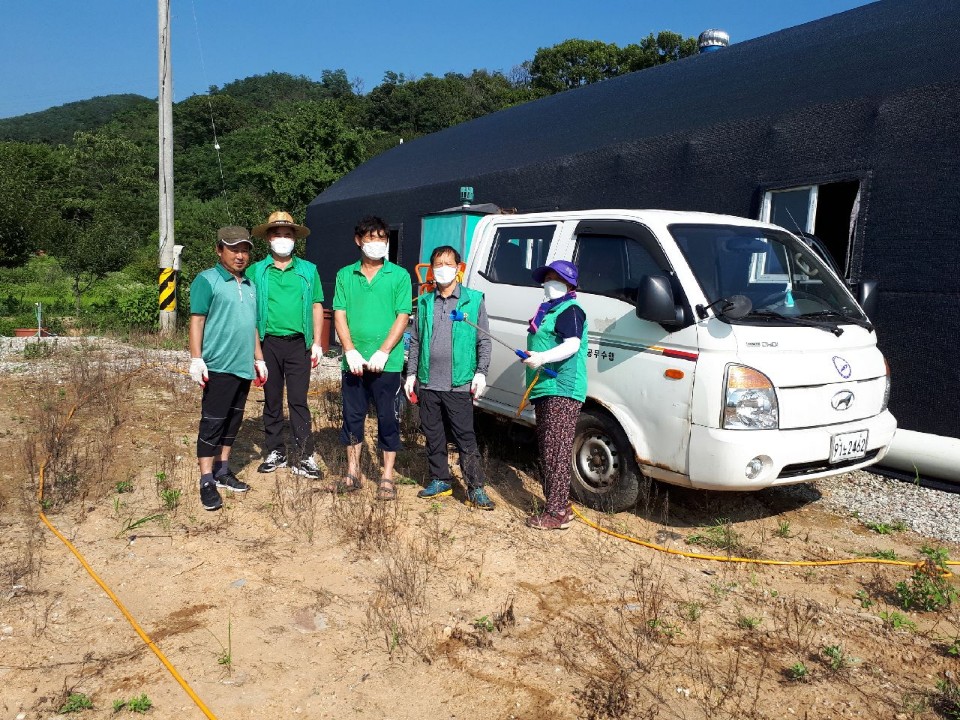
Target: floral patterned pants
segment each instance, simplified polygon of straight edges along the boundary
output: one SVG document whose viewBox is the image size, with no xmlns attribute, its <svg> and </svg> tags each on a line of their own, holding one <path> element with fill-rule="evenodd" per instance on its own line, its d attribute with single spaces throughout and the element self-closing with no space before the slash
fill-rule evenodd
<svg viewBox="0 0 960 720">
<path fill-rule="evenodd" d="M 556 516 L 565 515 L 570 505 L 569 498 L 572 451 L 576 425 L 582 403 L 569 397 L 553 396 L 546 396 L 533 400 L 536 410 L 536 425 L 542 481 L 546 503 L 545 510 Z"/>
</svg>

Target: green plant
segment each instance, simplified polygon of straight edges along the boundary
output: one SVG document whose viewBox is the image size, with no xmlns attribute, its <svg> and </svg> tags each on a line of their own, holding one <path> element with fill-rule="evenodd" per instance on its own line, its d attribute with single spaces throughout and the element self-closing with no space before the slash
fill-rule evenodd
<svg viewBox="0 0 960 720">
<path fill-rule="evenodd" d="M 121 699 L 117 699 L 113 701 L 112 706 L 114 713 L 118 713 L 121 710 L 127 705 L 126 700 Z"/>
<path fill-rule="evenodd" d="M 855 598 L 860 601 L 860 605 L 862 609 L 867 609 L 873 605 L 873 601 L 865 590 L 861 589 L 855 593 Z"/>
<path fill-rule="evenodd" d="M 909 580 L 897 583 L 895 590 L 901 605 L 904 610 L 917 609 L 927 611 L 939 610 L 952 604 L 958 597 L 957 589 L 946 579 L 948 573 L 946 563 L 949 558 L 945 549 L 922 546 L 921 553 L 926 557 L 915 569 Z"/>
<path fill-rule="evenodd" d="M 950 644 L 946 646 L 946 653 L 954 657 L 960 657 L 960 636 L 954 638 Z"/>
<path fill-rule="evenodd" d="M 130 531 L 141 527 L 152 521 L 161 520 L 165 517 L 162 513 L 159 513 L 141 518 L 136 520 L 129 518 L 122 528 L 117 533 L 116 537 L 120 537 Z"/>
<path fill-rule="evenodd" d="M 119 494 L 132 492 L 134 488 L 132 481 L 126 480 L 118 481 L 115 486 L 115 492 Z"/>
<path fill-rule="evenodd" d="M 916 623 L 910 620 L 900 612 L 894 611 L 890 612 L 884 611 L 879 613 L 879 617 L 883 620 L 885 624 L 889 626 L 895 630 L 899 630 L 903 629 L 912 631 L 916 629 Z"/>
<path fill-rule="evenodd" d="M 739 615 L 736 622 L 737 626 L 741 629 L 752 630 L 756 628 L 760 625 L 762 618 L 742 615 Z"/>
<path fill-rule="evenodd" d="M 145 694 L 141 694 L 140 696 L 134 697 L 127 701 L 126 706 L 131 712 L 144 713 L 148 711 L 152 706 L 153 704 L 149 697 Z"/>
<path fill-rule="evenodd" d="M 232 620 L 228 618 L 228 642 L 226 647 L 222 648 L 222 651 L 218 658 L 218 664 L 226 667 L 229 673 L 232 669 Z"/>
<path fill-rule="evenodd" d="M 62 713 L 71 713 L 94 708 L 92 701 L 86 694 L 80 693 L 71 693 L 59 711 Z"/>
<path fill-rule="evenodd" d="M 897 556 L 895 551 L 891 549 L 892 550 L 876 550 L 872 552 L 866 554 L 865 557 L 869 557 L 874 558 L 888 560 L 896 560 Z"/>
<path fill-rule="evenodd" d="M 784 538 L 788 538 L 791 536 L 790 531 L 790 522 L 786 520 L 780 520 L 774 534 L 779 537 Z"/>
<path fill-rule="evenodd" d="M 471 623 L 474 628 L 486 632 L 492 632 L 495 628 L 494 624 L 486 614 L 484 616 L 477 618 Z"/>
<path fill-rule="evenodd" d="M 803 662 L 797 662 L 789 668 L 787 672 L 790 679 L 799 682 L 803 682 L 809 679 L 809 671 Z"/>
<path fill-rule="evenodd" d="M 843 651 L 841 645 L 829 645 L 822 648 L 822 654 L 827 658 L 828 664 L 831 670 L 838 672 L 854 664 L 860 662 L 860 659 L 846 655 Z"/>
<path fill-rule="evenodd" d="M 26 343 L 23 349 L 23 353 L 24 359 L 30 360 L 47 358 L 53 355 L 55 347 L 53 343 L 43 343 L 39 342 L 30 342 Z"/>
<path fill-rule="evenodd" d="M 743 547 L 740 535 L 729 520 L 720 518 L 715 520 L 713 525 L 703 529 L 703 532 L 690 535 L 686 539 L 687 544 L 695 544 L 710 548 L 722 550 L 729 554 L 742 553 Z"/>
<path fill-rule="evenodd" d="M 904 522 L 899 520 L 889 524 L 880 522 L 865 522 L 864 526 L 868 529 L 876 533 L 885 535 L 905 531 L 907 527 Z"/>
<path fill-rule="evenodd" d="M 166 510 L 170 511 L 174 511 L 178 506 L 182 492 L 180 489 L 166 488 L 160 491 L 160 497 Z"/>
<path fill-rule="evenodd" d="M 701 617 L 703 608 L 702 603 L 692 601 L 688 602 L 682 603 L 680 606 L 683 612 L 685 618 L 691 621 L 696 621 Z"/>
<path fill-rule="evenodd" d="M 954 673 L 951 671 L 945 671 L 942 678 L 937 681 L 936 688 L 939 693 L 935 700 L 936 709 L 940 712 L 941 716 L 953 720 L 960 720 L 960 684 L 957 683 Z"/>
</svg>

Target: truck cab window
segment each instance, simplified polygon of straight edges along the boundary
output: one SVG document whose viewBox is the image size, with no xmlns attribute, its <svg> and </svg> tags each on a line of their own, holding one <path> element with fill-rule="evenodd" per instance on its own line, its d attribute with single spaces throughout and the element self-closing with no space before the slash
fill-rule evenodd
<svg viewBox="0 0 960 720">
<path fill-rule="evenodd" d="M 610 234 L 582 234 L 577 239 L 574 261 L 578 266 L 580 288 L 585 292 L 602 295 L 632 303 L 636 301 L 636 290 L 642 277 L 646 275 L 669 275 L 642 244 L 634 238 Z"/>
<path fill-rule="evenodd" d="M 497 230 L 485 275 L 491 282 L 520 286 L 534 287 L 538 285 L 531 277 L 533 269 L 546 264 L 556 228 L 556 224 L 535 226 L 507 226 Z"/>
</svg>

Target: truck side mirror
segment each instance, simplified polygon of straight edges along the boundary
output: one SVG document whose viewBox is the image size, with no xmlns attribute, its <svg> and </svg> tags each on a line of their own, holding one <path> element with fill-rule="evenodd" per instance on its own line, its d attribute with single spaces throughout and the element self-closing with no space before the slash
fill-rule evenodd
<svg viewBox="0 0 960 720">
<path fill-rule="evenodd" d="M 879 280 L 864 280 L 859 283 L 857 295 L 857 301 L 869 319 L 873 318 L 879 306 Z"/>
<path fill-rule="evenodd" d="M 667 277 L 660 275 L 646 275 L 641 278 L 637 290 L 636 313 L 639 318 L 660 324 L 666 328 L 683 326 L 683 311 L 675 303 L 670 281 Z"/>
</svg>

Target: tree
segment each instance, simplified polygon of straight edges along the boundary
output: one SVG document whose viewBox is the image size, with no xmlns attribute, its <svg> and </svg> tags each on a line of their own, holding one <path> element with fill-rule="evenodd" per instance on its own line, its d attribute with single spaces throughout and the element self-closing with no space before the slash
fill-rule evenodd
<svg viewBox="0 0 960 720">
<path fill-rule="evenodd" d="M 255 166 L 241 172 L 241 176 L 266 191 L 267 198 L 276 206 L 300 214 L 314 197 L 340 177 L 354 168 L 365 158 L 365 148 L 370 139 L 370 131 L 350 125 L 345 114 L 336 102 L 328 99 L 318 102 L 298 102 L 279 106 L 262 134 L 264 142 Z"/>
<path fill-rule="evenodd" d="M 10 142 L 1 142 L 0 147 L 0 267 L 14 267 L 20 265 L 36 250 L 49 248 L 60 229 L 60 219 L 57 195 L 59 168 L 63 158 L 56 150 L 46 145 Z"/>
</svg>

